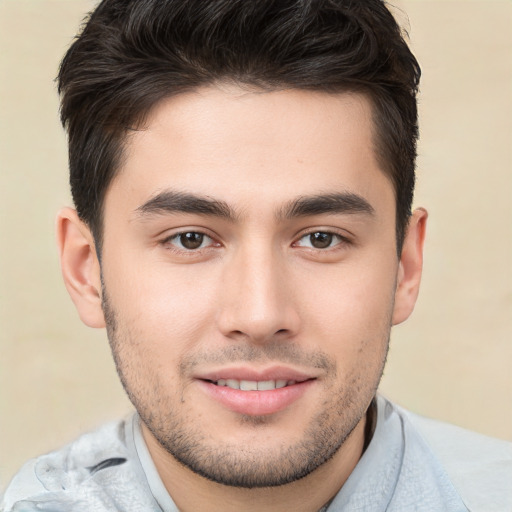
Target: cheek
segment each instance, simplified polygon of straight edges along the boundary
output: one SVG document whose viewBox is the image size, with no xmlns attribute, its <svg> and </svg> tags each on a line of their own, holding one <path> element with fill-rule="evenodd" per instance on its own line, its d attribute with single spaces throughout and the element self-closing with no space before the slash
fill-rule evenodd
<svg viewBox="0 0 512 512">
<path fill-rule="evenodd" d="M 155 359 L 184 353 L 211 327 L 215 314 L 214 307 L 215 281 L 215 277 L 210 270 L 192 265 L 175 266 L 167 265 L 151 265 L 147 263 L 139 266 L 137 272 L 127 268 L 126 264 L 117 266 L 112 272 L 105 276 L 105 284 L 120 320 L 124 325 L 129 338 L 135 342 L 143 341 L 151 347 Z M 130 283 L 122 276 L 136 276 Z"/>
<path fill-rule="evenodd" d="M 326 273 L 318 272 L 313 282 L 310 278 L 309 294 L 304 298 L 302 311 L 303 325 L 308 338 L 317 338 L 323 349 L 337 354 L 339 364 L 349 363 L 360 358 L 380 358 L 382 351 L 386 349 L 390 330 L 395 286 L 393 264 L 386 265 L 382 262 L 378 265 L 368 265 L 365 269 L 360 265 L 342 265 L 334 272 Z"/>
</svg>

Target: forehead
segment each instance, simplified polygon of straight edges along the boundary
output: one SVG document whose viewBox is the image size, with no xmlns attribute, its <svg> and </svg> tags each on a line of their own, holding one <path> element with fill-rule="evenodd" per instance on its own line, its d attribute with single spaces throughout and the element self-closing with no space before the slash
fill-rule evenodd
<svg viewBox="0 0 512 512">
<path fill-rule="evenodd" d="M 124 163 L 108 191 L 105 206 L 108 211 L 108 196 L 115 192 L 133 199 L 133 206 L 141 205 L 154 195 L 168 189 L 210 196 L 247 207 L 256 202 L 262 205 L 267 200 L 275 205 L 306 194 L 346 191 L 365 196 L 377 195 L 394 196 L 391 184 L 379 167 L 375 156 L 371 105 L 365 96 L 353 93 L 333 94 L 295 90 L 274 91 L 246 90 L 235 87 L 224 86 L 203 88 L 167 99 L 154 107 L 142 128 L 130 134 L 126 142 Z"/>
</svg>

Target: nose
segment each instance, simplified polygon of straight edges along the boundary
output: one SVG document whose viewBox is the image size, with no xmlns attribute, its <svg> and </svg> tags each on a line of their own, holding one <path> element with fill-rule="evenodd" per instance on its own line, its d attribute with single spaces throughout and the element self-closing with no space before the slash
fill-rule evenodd
<svg viewBox="0 0 512 512">
<path fill-rule="evenodd" d="M 223 284 L 218 307 L 218 327 L 224 336 L 234 339 L 244 339 L 253 343 L 267 343 L 273 340 L 291 338 L 299 331 L 300 319 L 291 281 L 290 271 L 287 267 L 285 259 L 279 252 L 268 247 L 258 250 L 253 246 L 251 250 L 241 251 L 233 257 L 225 269 Z"/>
</svg>

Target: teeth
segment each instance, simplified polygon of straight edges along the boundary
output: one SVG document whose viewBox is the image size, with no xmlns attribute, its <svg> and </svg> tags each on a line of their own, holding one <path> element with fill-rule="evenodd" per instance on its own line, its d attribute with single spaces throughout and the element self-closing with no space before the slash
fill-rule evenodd
<svg viewBox="0 0 512 512">
<path fill-rule="evenodd" d="M 226 382 L 226 386 L 231 388 L 234 389 L 240 389 L 240 381 L 233 379 L 227 379 Z"/>
<path fill-rule="evenodd" d="M 245 391 L 256 391 L 254 390 L 265 391 L 278 389 L 296 384 L 296 381 L 278 380 L 256 381 L 229 379 L 220 379 L 215 383 L 219 386 L 226 386 L 230 388 Z"/>
<path fill-rule="evenodd" d="M 240 380 L 240 390 L 246 391 L 257 390 L 258 390 L 258 383 L 255 381 Z"/>
<path fill-rule="evenodd" d="M 260 390 L 271 390 L 276 389 L 276 382 L 272 380 L 267 380 L 269 381 L 261 381 L 257 383 L 257 389 Z"/>
</svg>

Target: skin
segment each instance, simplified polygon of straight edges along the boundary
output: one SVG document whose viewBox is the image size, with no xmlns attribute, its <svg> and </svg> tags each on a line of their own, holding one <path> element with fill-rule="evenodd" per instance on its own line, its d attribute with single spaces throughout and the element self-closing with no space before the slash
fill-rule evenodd
<svg viewBox="0 0 512 512">
<path fill-rule="evenodd" d="M 426 212 L 419 208 L 412 216 L 400 259 L 396 255 L 394 190 L 389 179 L 380 169 L 374 154 L 370 102 L 356 93 L 332 95 L 301 91 L 264 92 L 220 86 L 201 89 L 166 100 L 154 108 L 144 128 L 128 137 L 123 165 L 106 193 L 104 215 L 104 240 L 101 269 L 91 234 L 72 209 L 61 210 L 57 221 L 63 276 L 84 323 L 93 327 L 106 327 L 122 383 L 142 418 L 143 435 L 165 486 L 180 510 L 317 510 L 334 496 L 353 470 L 363 451 L 366 413 L 380 380 L 386 356 L 391 326 L 405 320 L 413 310 L 420 282 Z M 217 387 L 208 381 L 231 371 L 236 377 L 263 380 L 277 372 L 302 375 L 307 380 L 293 398 L 274 410 L 257 390 L 237 410 L 218 399 Z M 338 194 L 332 212 L 297 207 L 298 200 Z M 215 207 L 197 212 L 197 198 L 215 203 Z M 201 245 L 189 250 L 183 245 L 184 232 Z"/>
</svg>

